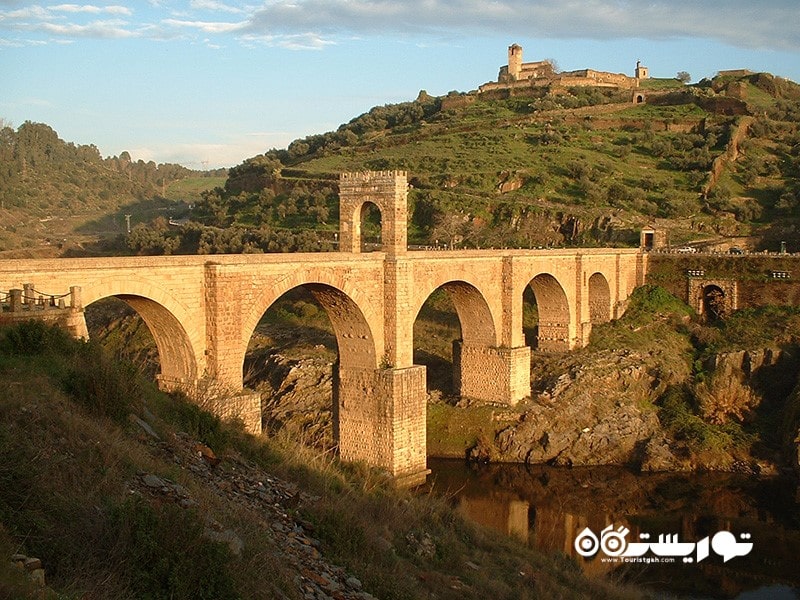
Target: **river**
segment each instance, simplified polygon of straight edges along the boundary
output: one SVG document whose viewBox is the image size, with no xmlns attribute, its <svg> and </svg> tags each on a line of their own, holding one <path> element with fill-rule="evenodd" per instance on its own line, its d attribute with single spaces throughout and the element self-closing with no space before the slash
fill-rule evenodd
<svg viewBox="0 0 800 600">
<path fill-rule="evenodd" d="M 456 460 L 428 458 L 429 482 L 435 493 L 446 496 L 468 519 L 515 537 L 545 552 L 568 554 L 590 575 L 608 576 L 650 589 L 659 597 L 676 597 L 697 599 L 726 598 L 776 600 L 800 598 L 800 493 L 794 480 L 718 473 L 642 475 L 617 467 L 565 468 L 509 464 L 475 465 Z M 582 554 L 576 550 L 575 540 L 583 533 Z M 635 548 L 647 550 L 635 558 Z"/>
</svg>

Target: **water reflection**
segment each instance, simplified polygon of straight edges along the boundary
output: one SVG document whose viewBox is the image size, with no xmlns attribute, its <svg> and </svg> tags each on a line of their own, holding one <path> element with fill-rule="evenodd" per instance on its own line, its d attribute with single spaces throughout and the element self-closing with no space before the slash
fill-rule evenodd
<svg viewBox="0 0 800 600">
<path fill-rule="evenodd" d="M 794 481 L 775 479 L 763 479 L 727 474 L 674 474 L 638 475 L 624 469 L 604 467 L 563 469 L 543 466 L 507 465 L 468 465 L 463 462 L 429 458 L 429 483 L 437 493 L 451 497 L 460 511 L 473 521 L 519 538 L 542 551 L 563 553 L 573 557 L 588 575 L 613 574 L 633 583 L 697 598 L 733 598 L 747 591 L 745 598 L 774 598 L 779 591 L 800 598 L 800 570 L 796 565 L 800 550 L 800 510 Z M 680 558 L 673 564 L 626 564 L 604 561 L 602 552 L 588 560 L 576 553 L 573 543 L 578 534 L 588 526 L 596 533 L 611 525 L 628 527 L 627 541 L 639 541 L 639 534 L 678 534 L 680 541 L 696 542 L 721 530 L 751 534 L 753 549 L 748 555 L 732 558 L 727 562 L 713 553 L 697 564 L 684 564 Z"/>
</svg>

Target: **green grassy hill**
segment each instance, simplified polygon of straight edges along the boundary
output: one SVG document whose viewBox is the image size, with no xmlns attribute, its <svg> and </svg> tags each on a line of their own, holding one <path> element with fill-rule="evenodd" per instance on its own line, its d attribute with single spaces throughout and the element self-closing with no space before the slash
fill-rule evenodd
<svg viewBox="0 0 800 600">
<path fill-rule="evenodd" d="M 633 105 L 630 91 L 578 88 L 550 92 L 534 88 L 524 95 L 457 93 L 435 99 L 422 91 L 416 101 L 377 107 L 330 132 L 297 140 L 286 148 L 248 159 L 232 170 L 225 186 L 205 194 L 191 217 L 205 227 L 239 227 L 241 233 L 233 243 L 214 245 L 211 251 L 235 251 L 247 229 L 269 231 L 273 239 L 278 230 L 313 231 L 316 237 L 294 247 L 310 250 L 321 249 L 337 227 L 336 179 L 341 171 L 404 170 L 410 174 L 410 243 L 466 246 L 637 245 L 639 228 L 653 223 L 670 228 L 673 242 L 734 236 L 752 236 L 751 246 L 761 247 L 793 230 L 800 196 L 800 129 L 800 86 L 766 73 L 737 77 L 726 76 L 687 87 L 674 80 L 649 80 L 642 88 L 647 102 Z M 147 252 L 146 245 L 132 245 L 132 251 Z M 269 251 L 267 242 L 254 247 Z"/>
<path fill-rule="evenodd" d="M 800 86 L 767 73 L 736 76 L 724 75 L 688 87 L 673 79 L 644 80 L 641 89 L 646 102 L 633 104 L 631 91 L 585 87 L 567 89 L 531 88 L 525 92 L 457 93 L 435 98 L 422 91 L 415 101 L 376 107 L 332 131 L 295 140 L 287 148 L 248 158 L 224 176 L 209 177 L 172 165 L 133 163 L 128 155 L 100 161 L 96 148 L 63 143 L 46 125 L 26 123 L 16 132 L 6 127 L 0 150 L 6 160 L 0 178 L 0 211 L 9 211 L 0 230 L 0 250 L 18 245 L 20 233 L 54 228 L 54 220 L 90 212 L 94 216 L 71 230 L 88 237 L 74 253 L 195 253 L 331 250 L 338 223 L 337 178 L 341 171 L 404 170 L 410 174 L 410 243 L 467 246 L 637 245 L 640 227 L 654 224 L 670 229 L 672 243 L 744 236 L 752 249 L 771 248 L 777 240 L 789 240 L 789 251 L 800 249 L 797 227 L 800 187 Z M 134 235 L 125 235 L 124 214 L 133 214 Z M 89 242 L 99 238 L 114 239 L 91 248 Z M 180 224 L 167 226 L 170 217 Z"/>
<path fill-rule="evenodd" d="M 127 225 L 125 215 L 129 215 L 133 223 L 150 221 L 159 216 L 172 216 L 179 210 L 186 211 L 185 203 L 198 199 L 200 192 L 224 183 L 226 172 L 196 172 L 176 164 L 159 164 L 133 159 L 126 151 L 115 157 L 102 158 L 94 145 L 76 145 L 60 139 L 55 131 L 46 124 L 25 122 L 15 130 L 0 120 L 0 252 L 23 248 L 29 255 L 51 255 L 72 250 L 84 244 L 125 233 Z"/>
</svg>

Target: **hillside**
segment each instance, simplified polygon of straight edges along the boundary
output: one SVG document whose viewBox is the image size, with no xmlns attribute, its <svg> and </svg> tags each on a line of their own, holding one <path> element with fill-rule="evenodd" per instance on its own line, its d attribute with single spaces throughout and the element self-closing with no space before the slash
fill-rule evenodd
<svg viewBox="0 0 800 600">
<path fill-rule="evenodd" d="M 171 215 L 182 207 L 175 200 L 190 200 L 199 194 L 192 195 L 188 180 L 220 181 L 225 172 L 198 172 L 173 164 L 159 164 L 133 159 L 128 152 L 104 159 L 94 145 L 76 145 L 60 139 L 55 131 L 46 124 L 25 122 L 15 130 L 0 120 L 0 251 L 21 248 L 49 247 L 66 251 L 80 243 L 120 234 L 126 230 L 125 214 L 131 215 L 134 223 L 149 220 L 159 215 Z M 188 192 L 176 198 L 169 190 L 170 185 L 181 181 Z"/>
<path fill-rule="evenodd" d="M 190 217 L 198 223 L 186 232 L 169 231 L 175 251 L 199 250 L 200 246 L 187 240 L 209 238 L 202 251 L 234 251 L 247 246 L 264 251 L 294 248 L 309 250 L 326 249 L 337 227 L 336 178 L 341 171 L 400 169 L 410 173 L 410 243 L 466 246 L 637 245 L 640 227 L 654 223 L 668 228 L 673 242 L 751 235 L 748 245 L 754 248 L 772 247 L 777 239 L 790 239 L 796 247 L 797 206 L 800 195 L 800 85 L 764 73 L 720 77 L 688 87 L 675 80 L 648 80 L 642 90 L 647 102 L 633 105 L 629 91 L 585 87 L 549 92 L 533 88 L 524 95 L 460 93 L 434 98 L 421 91 L 416 101 L 377 107 L 330 132 L 297 140 L 286 148 L 248 159 L 232 170 L 225 186 L 206 193 Z M 304 243 L 275 243 L 275 235 L 285 230 L 308 232 Z M 131 242 L 130 250 L 151 253 L 155 244 Z M 234 227 L 236 231 L 223 240 L 218 229 Z"/>
<path fill-rule="evenodd" d="M 736 243 L 754 249 L 774 249 L 779 240 L 788 241 L 790 251 L 800 248 L 797 232 L 800 196 L 800 85 L 766 73 L 724 75 L 689 86 L 671 78 L 642 81 L 643 103 L 633 104 L 630 91 L 585 87 L 555 90 L 534 88 L 509 94 L 469 92 L 433 98 L 423 91 L 411 102 L 376 107 L 332 131 L 296 140 L 284 150 L 273 150 L 245 160 L 227 174 L 190 172 L 182 167 L 132 161 L 127 154 L 102 160 L 93 146 L 77 146 L 61 141 L 47 125 L 26 123 L 17 130 L 3 129 L 0 183 L 0 250 L 21 246 L 21 240 L 64 244 L 67 254 L 142 254 L 307 251 L 333 250 L 338 223 L 337 178 L 341 171 L 397 169 L 409 172 L 411 187 L 410 244 L 472 246 L 637 245 L 640 227 L 654 224 L 669 229 L 672 244 L 742 238 Z M 377 214 L 366 214 L 366 241 L 377 241 Z M 126 234 L 125 214 L 133 214 L 131 235 Z"/>
<path fill-rule="evenodd" d="M 329 453 L 312 452 L 284 438 L 254 438 L 229 427 L 182 398 L 162 395 L 125 364 L 110 360 L 98 346 L 69 339 L 63 332 L 34 323 L 0 331 L 0 553 L 0 597 L 11 598 L 293 599 L 308 598 L 349 600 L 447 598 L 635 598 L 639 594 L 602 581 L 589 580 L 568 560 L 547 557 L 514 541 L 469 524 L 432 495 L 395 490 L 385 476 L 362 465 L 342 465 Z M 15 555 L 39 558 L 49 590 L 42 593 L 7 559 Z"/>
</svg>

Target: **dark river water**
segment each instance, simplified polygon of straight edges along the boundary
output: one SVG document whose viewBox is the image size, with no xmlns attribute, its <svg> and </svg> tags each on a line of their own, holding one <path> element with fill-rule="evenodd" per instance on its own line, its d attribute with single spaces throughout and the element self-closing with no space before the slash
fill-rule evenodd
<svg viewBox="0 0 800 600">
<path fill-rule="evenodd" d="M 730 474 L 670 474 L 640 475 L 615 467 L 569 468 L 516 465 L 468 465 L 462 461 L 428 458 L 431 474 L 427 480 L 437 494 L 446 495 L 465 517 L 525 541 L 528 545 L 550 553 L 564 553 L 574 558 L 587 574 L 607 576 L 648 588 L 663 597 L 728 598 L 776 600 L 800 598 L 800 495 L 795 481 L 781 478 L 764 479 Z"/>
</svg>

